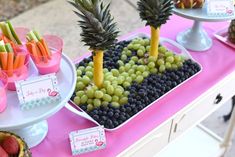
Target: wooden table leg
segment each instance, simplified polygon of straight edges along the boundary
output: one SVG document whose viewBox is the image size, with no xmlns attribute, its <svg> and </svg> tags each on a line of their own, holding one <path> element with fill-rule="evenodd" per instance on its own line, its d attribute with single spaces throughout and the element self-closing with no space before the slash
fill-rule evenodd
<svg viewBox="0 0 235 157">
<path fill-rule="evenodd" d="M 221 144 L 221 148 L 223 151 L 222 155 L 221 156 L 221 157 L 225 157 L 225 155 L 232 144 L 232 140 L 233 134 L 235 127 L 235 109 L 233 109 L 230 121 L 229 120 L 229 125 L 226 132 L 223 142 Z"/>
</svg>

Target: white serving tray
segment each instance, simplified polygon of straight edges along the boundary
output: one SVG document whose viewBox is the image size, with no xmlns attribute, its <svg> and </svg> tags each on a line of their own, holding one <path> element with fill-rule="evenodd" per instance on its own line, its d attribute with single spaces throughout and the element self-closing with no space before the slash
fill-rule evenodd
<svg viewBox="0 0 235 157">
<path fill-rule="evenodd" d="M 228 27 L 227 27 L 225 28 L 224 28 L 214 33 L 214 35 L 218 40 L 227 45 L 235 49 L 235 44 L 234 44 L 228 40 Z"/>
<path fill-rule="evenodd" d="M 160 43 L 163 45 L 167 44 L 170 45 L 166 47 L 169 49 L 176 53 L 175 54 L 183 56 L 187 59 L 190 59 L 199 64 L 199 65 L 201 69 L 200 71 L 188 79 L 178 85 L 169 91 L 153 102 L 149 105 L 147 106 L 136 114 L 131 117 L 123 123 L 117 127 L 112 129 L 107 128 L 103 128 L 107 131 L 114 131 L 120 128 L 126 124 L 134 118 L 152 105 L 159 101 L 159 100 L 163 98 L 169 93 L 173 91 L 177 88 L 182 84 L 186 82 L 196 76 L 202 71 L 202 67 L 199 63 L 195 61 L 186 49 L 174 41 L 166 38 L 160 38 Z M 71 101 L 69 103 L 65 105 L 66 108 L 72 112 L 82 117 L 87 119 L 92 122 L 98 125 L 101 125 L 97 122 L 77 105 Z M 145 37 L 149 38 L 149 35 L 144 33 L 138 33 L 126 38 L 122 38 L 122 40 L 131 40 L 138 37 Z M 80 58 L 76 63 L 77 63 L 85 58 Z M 169 47 L 169 46 L 172 47 L 173 45 L 174 49 L 170 48 Z"/>
</svg>

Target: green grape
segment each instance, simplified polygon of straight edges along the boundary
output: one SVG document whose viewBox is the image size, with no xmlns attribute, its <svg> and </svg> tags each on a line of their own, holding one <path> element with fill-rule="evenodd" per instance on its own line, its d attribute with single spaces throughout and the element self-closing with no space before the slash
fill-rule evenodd
<svg viewBox="0 0 235 157">
<path fill-rule="evenodd" d="M 127 59 L 127 56 L 124 54 L 121 55 L 121 60 L 124 61 Z"/>
<path fill-rule="evenodd" d="M 144 46 L 148 46 L 150 44 L 150 40 L 148 39 L 144 39 L 145 44 L 144 45 Z"/>
<path fill-rule="evenodd" d="M 161 53 L 165 53 L 167 50 L 164 46 L 160 46 L 159 49 L 160 54 Z"/>
<path fill-rule="evenodd" d="M 136 70 L 138 66 L 139 65 L 133 65 L 132 68 L 134 70 Z"/>
<path fill-rule="evenodd" d="M 97 108 L 101 106 L 101 100 L 99 99 L 94 99 L 93 102 L 95 108 Z"/>
<path fill-rule="evenodd" d="M 155 67 L 155 63 L 154 62 L 150 62 L 149 61 L 148 66 L 150 69 Z"/>
<path fill-rule="evenodd" d="M 176 64 L 171 64 L 172 69 L 177 69 L 178 68 Z"/>
<path fill-rule="evenodd" d="M 126 47 L 125 46 L 123 50 L 126 51 L 129 49 Z"/>
<path fill-rule="evenodd" d="M 175 54 L 174 59 L 176 63 L 181 61 L 181 56 L 177 55 L 176 56 Z"/>
<path fill-rule="evenodd" d="M 131 64 L 127 63 L 126 65 L 125 63 L 125 71 L 127 71 L 131 68 Z"/>
<path fill-rule="evenodd" d="M 126 77 L 125 81 L 126 81 L 130 83 L 132 82 L 132 78 L 130 77 Z"/>
<path fill-rule="evenodd" d="M 145 70 L 145 66 L 143 65 L 141 65 L 137 67 L 137 70 L 141 72 L 144 72 Z"/>
<path fill-rule="evenodd" d="M 139 59 L 138 62 L 139 64 L 143 65 L 144 63 L 144 59 Z"/>
<path fill-rule="evenodd" d="M 103 82 L 103 87 L 107 88 L 108 85 L 111 85 L 111 82 L 106 80 Z"/>
<path fill-rule="evenodd" d="M 126 97 L 131 93 L 128 91 L 124 91 L 124 94 L 122 94 Z"/>
<path fill-rule="evenodd" d="M 119 108 L 120 106 L 120 104 L 116 102 L 112 102 L 111 105 L 116 108 Z"/>
<path fill-rule="evenodd" d="M 146 51 L 149 52 L 150 50 L 150 46 L 146 46 Z"/>
<path fill-rule="evenodd" d="M 128 77 L 129 76 L 127 72 L 123 72 L 121 75 L 125 77 Z"/>
<path fill-rule="evenodd" d="M 146 51 L 146 50 L 145 46 L 140 46 L 139 50 L 142 50 L 144 54 Z"/>
<path fill-rule="evenodd" d="M 107 94 L 112 95 L 114 91 L 114 87 L 112 85 L 108 85 L 106 89 L 107 89 Z"/>
<path fill-rule="evenodd" d="M 127 49 L 126 54 L 127 56 L 131 56 L 132 55 L 132 51 L 128 50 Z"/>
<path fill-rule="evenodd" d="M 142 77 L 146 77 L 150 74 L 149 73 L 148 71 L 144 71 L 142 75 L 144 76 Z"/>
<path fill-rule="evenodd" d="M 182 67 L 183 65 L 183 63 L 182 62 L 178 62 L 176 65 L 178 66 L 176 67 Z"/>
<path fill-rule="evenodd" d="M 173 56 L 169 56 L 166 58 L 166 62 L 173 63 L 174 61 L 174 57 Z"/>
<path fill-rule="evenodd" d="M 125 77 L 123 76 L 119 76 L 117 79 L 118 84 L 122 84 L 125 79 Z"/>
<path fill-rule="evenodd" d="M 118 60 L 118 62 L 119 66 L 123 66 L 124 64 L 122 60 Z"/>
<path fill-rule="evenodd" d="M 87 76 L 91 79 L 92 77 L 93 79 L 93 73 L 90 71 L 88 71 L 84 74 Z"/>
<path fill-rule="evenodd" d="M 82 75 L 82 71 L 78 69 L 77 72 L 77 76 L 81 76 Z"/>
<path fill-rule="evenodd" d="M 127 48 L 129 49 L 133 49 L 134 45 L 131 43 L 129 44 L 128 44 Z"/>
<path fill-rule="evenodd" d="M 157 61 L 157 57 L 151 56 L 148 58 L 148 62 L 156 62 Z"/>
<path fill-rule="evenodd" d="M 169 51 L 168 50 L 165 54 L 165 57 L 173 56 L 173 53 Z"/>
<path fill-rule="evenodd" d="M 110 71 L 106 68 L 104 68 L 103 71 L 105 73 L 109 72 Z"/>
<path fill-rule="evenodd" d="M 128 98 L 126 97 L 122 97 L 119 101 L 120 104 L 122 105 L 127 103 L 128 102 Z"/>
<path fill-rule="evenodd" d="M 139 44 L 134 44 L 133 48 L 134 50 L 138 50 L 141 45 Z"/>
<path fill-rule="evenodd" d="M 150 73 L 155 74 L 159 71 L 155 68 L 151 68 L 153 69 L 150 69 Z"/>
<path fill-rule="evenodd" d="M 130 69 L 128 72 L 128 75 L 134 74 L 135 72 L 135 70 L 134 69 Z"/>
<path fill-rule="evenodd" d="M 145 42 L 142 38 L 139 42 L 141 45 L 141 46 L 145 46 Z"/>
<path fill-rule="evenodd" d="M 143 80 L 144 79 L 143 76 L 140 75 L 136 77 L 136 81 L 137 83 L 141 83 Z"/>
<path fill-rule="evenodd" d="M 87 94 L 88 98 L 93 98 L 94 97 L 94 93 L 95 93 L 93 89 L 91 88 L 86 91 L 86 96 Z"/>
<path fill-rule="evenodd" d="M 118 81 L 114 80 L 116 81 L 112 81 L 112 85 L 118 85 Z"/>
<path fill-rule="evenodd" d="M 93 69 L 91 66 L 87 66 L 85 69 L 85 71 L 91 71 L 92 73 Z"/>
<path fill-rule="evenodd" d="M 138 71 L 137 70 L 136 75 L 142 75 L 142 72 Z"/>
<path fill-rule="evenodd" d="M 107 102 L 111 102 L 112 98 L 110 95 L 106 94 L 104 94 L 103 99 L 103 100 Z"/>
<path fill-rule="evenodd" d="M 131 74 L 132 80 L 135 80 L 137 76 L 136 74 Z"/>
<path fill-rule="evenodd" d="M 88 76 L 83 76 L 82 81 L 85 85 L 89 84 L 91 80 L 90 79 Z"/>
<path fill-rule="evenodd" d="M 93 103 L 93 99 L 88 99 L 87 102 L 87 104 L 92 104 Z"/>
<path fill-rule="evenodd" d="M 165 65 L 160 65 L 159 70 L 160 72 L 164 72 L 166 68 L 165 69 Z"/>
<path fill-rule="evenodd" d="M 129 63 L 131 66 L 135 65 L 135 62 L 132 60 L 130 60 Z"/>
<path fill-rule="evenodd" d="M 167 61 L 165 65 L 166 69 L 171 69 L 171 63 L 168 62 Z"/>
<path fill-rule="evenodd" d="M 137 54 L 137 55 L 141 57 L 144 56 L 144 51 L 142 49 L 138 49 Z"/>
<path fill-rule="evenodd" d="M 94 66 L 94 63 L 93 62 L 89 62 L 88 65 L 92 67 Z"/>
<path fill-rule="evenodd" d="M 163 63 L 165 63 L 163 59 L 158 59 L 157 64 L 160 66 L 165 64 Z"/>
<path fill-rule="evenodd" d="M 78 69 L 82 71 L 86 70 L 85 69 L 85 67 L 83 66 L 79 66 L 79 68 Z"/>
<path fill-rule="evenodd" d="M 137 56 L 133 56 L 132 58 L 131 56 L 131 61 L 132 59 L 135 63 L 136 62 L 138 61 L 138 57 Z"/>
<path fill-rule="evenodd" d="M 111 71 L 113 75 L 113 76 L 117 77 L 119 75 L 119 71 L 116 69 L 112 69 Z"/>
<path fill-rule="evenodd" d="M 119 69 L 120 74 L 121 73 L 125 71 L 125 67 L 124 66 L 120 66 Z"/>
<path fill-rule="evenodd" d="M 87 95 L 83 95 L 80 100 L 81 104 L 85 104 L 86 103 L 88 99 Z"/>
<path fill-rule="evenodd" d="M 108 107 L 108 105 L 109 103 L 105 101 L 104 101 L 100 104 L 104 107 Z"/>
<path fill-rule="evenodd" d="M 74 98 L 73 102 L 77 105 L 81 104 L 80 103 L 80 98 L 81 97 L 78 96 L 74 97 Z"/>
<path fill-rule="evenodd" d="M 119 97 L 115 95 L 112 97 L 112 102 L 118 102 L 119 101 Z"/>
<path fill-rule="evenodd" d="M 99 98 L 98 99 L 103 97 L 103 95 L 104 95 L 102 91 L 97 90 L 97 92 L 96 90 L 94 94 L 95 98 Z"/>
<path fill-rule="evenodd" d="M 94 91 L 98 90 L 98 87 L 95 85 L 93 85 L 92 88 Z"/>
<path fill-rule="evenodd" d="M 117 96 L 122 96 L 122 94 L 124 91 L 125 90 L 121 87 L 119 87 L 115 89 L 114 94 Z"/>
<path fill-rule="evenodd" d="M 124 88 L 126 88 L 130 86 L 131 84 L 129 82 L 125 81 L 123 84 Z"/>
<path fill-rule="evenodd" d="M 77 82 L 78 82 L 82 81 L 82 77 L 80 76 L 77 77 Z"/>
<path fill-rule="evenodd" d="M 104 95 L 106 93 L 106 89 L 104 88 L 101 89 L 101 90 L 103 93 Z"/>
<path fill-rule="evenodd" d="M 85 87 L 84 83 L 80 82 L 77 82 L 76 84 L 76 88 L 80 90 L 84 89 Z"/>
<path fill-rule="evenodd" d="M 95 107 L 91 104 L 88 104 L 87 107 L 87 111 L 92 111 L 94 108 Z"/>
</svg>

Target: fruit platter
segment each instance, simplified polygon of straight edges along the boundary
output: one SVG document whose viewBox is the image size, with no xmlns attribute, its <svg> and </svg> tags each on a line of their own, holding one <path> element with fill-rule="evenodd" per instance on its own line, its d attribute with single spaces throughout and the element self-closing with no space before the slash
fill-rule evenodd
<svg viewBox="0 0 235 157">
<path fill-rule="evenodd" d="M 235 48 L 235 20 L 232 20 L 229 27 L 227 29 L 227 27 L 214 33 L 214 36 L 220 41 L 229 46 L 233 48 Z"/>
<path fill-rule="evenodd" d="M 138 4 L 138 9 L 142 19 L 147 21 L 147 25 L 150 25 L 151 32 L 151 36 L 147 34 L 136 34 L 123 38 L 116 43 L 116 38 L 118 33 L 116 29 L 108 9 L 109 6 L 103 7 L 103 3 L 92 3 L 90 7 L 86 7 L 82 2 L 70 2 L 78 10 L 74 12 L 84 21 L 79 21 L 83 31 L 82 36 L 82 40 L 93 51 L 76 61 L 77 81 L 76 88 L 69 104 L 65 106 L 74 113 L 87 119 L 99 125 L 103 125 L 107 131 L 113 131 L 119 128 L 146 109 L 150 106 L 155 104 L 159 100 L 176 88 L 199 73 L 203 68 L 194 60 L 185 48 L 173 41 L 165 38 L 159 38 L 160 26 L 165 23 L 171 14 L 172 6 L 172 0 L 162 2 L 147 0 L 140 0 Z M 149 16 L 149 6 L 151 2 L 160 8 L 163 4 L 166 13 L 156 20 L 155 15 Z M 102 19 L 106 19 L 107 25 L 102 28 L 101 23 L 97 22 L 96 17 Z M 88 8 L 96 8 L 101 6 L 99 12 L 95 14 Z M 94 26 L 88 21 L 93 21 Z"/>
<path fill-rule="evenodd" d="M 175 14 L 184 18 L 194 20 L 194 22 L 193 27 L 179 33 L 176 38 L 177 42 L 184 46 L 186 48 L 190 50 L 203 52 L 211 48 L 212 44 L 212 39 L 208 36 L 207 32 L 203 29 L 202 24 L 202 22 L 217 22 L 231 20 L 235 18 L 235 14 L 230 16 L 209 16 L 207 13 L 207 9 L 208 5 L 205 0 L 203 3 L 201 0 L 197 0 L 201 2 L 201 6 L 196 8 L 193 8 L 197 3 L 192 0 L 181 0 L 184 2 L 178 1 L 173 10 L 174 14 Z"/>
<path fill-rule="evenodd" d="M 0 51 L 0 126 L 0 130 L 3 131 L 10 131 L 17 134 L 25 140 L 30 147 L 36 146 L 38 144 L 44 139 L 48 131 L 48 127 L 46 119 L 48 118 L 63 108 L 72 95 L 75 88 L 76 78 L 75 66 L 71 60 L 67 56 L 62 53 L 63 43 L 62 39 L 53 35 L 45 35 L 41 36 L 38 31 L 19 28 L 21 29 L 14 28 L 9 21 L 0 23 L 1 30 Z M 48 90 L 46 94 L 50 97 L 60 96 L 61 99 L 57 101 L 46 101 L 42 103 L 38 101 L 31 102 L 25 105 L 21 105 L 15 82 L 25 80 L 31 79 L 36 77 L 47 76 L 46 74 L 53 75 L 57 78 L 58 92 Z M 0 142 L 2 140 L 0 131 Z M 9 27 L 12 29 L 4 29 Z"/>
</svg>

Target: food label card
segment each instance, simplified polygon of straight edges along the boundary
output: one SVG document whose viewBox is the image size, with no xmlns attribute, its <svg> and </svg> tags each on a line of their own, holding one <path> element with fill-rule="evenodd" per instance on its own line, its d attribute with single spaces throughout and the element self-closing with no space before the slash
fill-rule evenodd
<svg viewBox="0 0 235 157">
<path fill-rule="evenodd" d="M 52 74 L 50 74 L 32 78 L 15 82 L 16 87 L 19 100 L 20 104 L 20 107 L 23 109 L 29 109 L 34 107 L 39 106 L 56 103 L 56 102 L 60 101 L 61 97 L 59 92 L 57 79 L 54 73 Z"/>
<path fill-rule="evenodd" d="M 234 14 L 234 4 L 233 0 L 208 0 L 207 3 L 207 14 L 210 16 L 215 16 L 219 17 L 228 16 L 233 16 Z"/>
<path fill-rule="evenodd" d="M 97 126 L 99 127 L 95 127 L 87 129 L 70 132 L 69 137 L 71 146 L 72 154 L 75 155 L 81 154 L 93 151 L 95 151 L 100 149 L 104 149 L 106 146 L 106 141 L 105 134 L 103 126 Z"/>
</svg>

